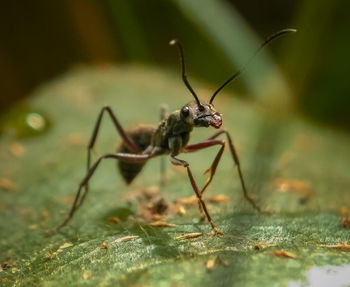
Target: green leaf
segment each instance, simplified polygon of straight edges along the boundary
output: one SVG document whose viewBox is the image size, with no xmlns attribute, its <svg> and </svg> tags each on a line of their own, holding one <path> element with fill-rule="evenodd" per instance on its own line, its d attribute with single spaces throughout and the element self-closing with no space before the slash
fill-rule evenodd
<svg viewBox="0 0 350 287">
<path fill-rule="evenodd" d="M 234 138 L 249 191 L 263 209 L 273 213 L 269 215 L 257 214 L 243 198 L 236 171 L 229 153 L 225 152 L 214 179 L 203 197 L 215 223 L 226 235 L 222 238 L 213 237 L 208 223 L 200 221 L 197 205 L 186 206 L 187 214 L 180 216 L 174 213 L 175 200 L 194 195 L 186 173 L 167 164 L 167 185 L 158 189 L 151 186 L 158 186 L 160 163 L 158 159 L 151 160 L 130 188 L 125 186 L 113 160 L 105 160 L 91 180 L 90 193 L 70 224 L 52 237 L 45 236 L 45 230 L 57 226 L 66 216 L 86 167 L 86 147 L 98 114 L 104 104 L 110 104 L 124 127 L 140 122 L 158 124 L 160 104 L 167 103 L 171 112 L 192 99 L 178 76 L 164 71 L 128 66 L 118 68 L 107 67 L 98 69 L 80 68 L 38 89 L 25 105 L 31 108 L 20 110 L 41 112 L 51 124 L 44 132 L 25 138 L 18 138 L 13 125 L 9 128 L 4 127 L 0 143 L 0 231 L 0 279 L 3 286 L 128 286 L 132 285 L 165 286 L 179 285 L 184 286 L 286 286 L 291 282 L 307 283 L 310 272 L 324 270 L 322 266 L 343 266 L 349 272 L 350 253 L 346 251 L 346 247 L 335 249 L 333 245 L 349 244 L 349 230 L 342 226 L 337 210 L 341 207 L 350 207 L 348 164 L 350 160 L 349 148 L 350 140 L 347 135 L 308 123 L 291 115 L 265 114 L 259 107 L 222 94 L 217 98 L 216 107 L 223 114 L 224 124 Z M 216 147 L 193 154 L 187 154 L 180 157 L 189 161 L 199 185 L 204 184 L 206 177 L 201 174 L 209 167 L 217 152 Z M 103 122 L 95 150 L 94 159 L 104 153 L 114 151 L 119 138 L 107 116 Z M 144 213 L 153 198 L 163 198 L 169 207 L 165 221 L 176 225 L 162 228 L 153 226 Z M 193 132 L 192 142 L 197 142 L 213 133 L 212 129 L 199 129 Z M 214 204 L 208 199 L 219 194 L 228 197 L 228 202 Z M 282 250 L 293 253 L 295 258 L 277 257 L 273 252 Z M 191 239 L 176 239 L 183 234 L 201 232 L 202 236 Z M 203 87 L 200 91 L 200 98 L 209 98 L 210 92 Z M 207 260 L 214 260 L 214 268 L 206 267 Z M 119 239 L 126 236 L 132 236 L 128 242 Z M 18 115 L 16 107 L 10 114 Z M 145 193 L 152 197 L 149 202 Z M 121 221 L 116 223 L 115 216 Z"/>
</svg>

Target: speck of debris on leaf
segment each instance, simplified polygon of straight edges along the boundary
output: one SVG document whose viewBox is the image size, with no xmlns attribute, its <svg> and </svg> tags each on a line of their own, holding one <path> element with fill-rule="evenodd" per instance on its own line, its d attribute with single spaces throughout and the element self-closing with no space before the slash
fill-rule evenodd
<svg viewBox="0 0 350 287">
<path fill-rule="evenodd" d="M 77 133 L 72 133 L 65 138 L 65 142 L 69 145 L 71 146 L 75 146 L 79 147 L 81 146 L 85 146 L 87 141 L 86 140 L 81 134 Z"/>
<path fill-rule="evenodd" d="M 125 242 L 133 240 L 139 238 L 139 236 L 126 236 L 119 238 L 114 241 L 114 243 Z"/>
<path fill-rule="evenodd" d="M 174 208 L 174 213 L 181 216 L 186 214 L 186 210 L 184 206 L 180 204 L 176 204 Z"/>
<path fill-rule="evenodd" d="M 101 243 L 100 248 L 103 249 L 108 249 L 109 245 L 108 247 L 108 242 L 105 241 Z"/>
<path fill-rule="evenodd" d="M 151 202 L 141 202 L 138 214 L 139 217 L 146 221 L 156 221 L 164 219 L 167 213 L 168 207 L 169 209 L 168 203 L 163 199 L 165 198 L 161 198 L 157 197 L 159 198 L 153 198 L 152 197 Z"/>
<path fill-rule="evenodd" d="M 229 201 L 229 198 L 227 196 L 223 195 L 216 195 L 214 196 L 213 196 L 208 200 L 212 203 L 224 203 Z"/>
<path fill-rule="evenodd" d="M 216 267 L 219 265 L 226 267 L 229 265 L 227 261 L 220 258 L 221 257 L 215 257 L 217 258 L 212 258 L 208 259 L 205 263 L 205 266 L 207 271 L 211 271 Z"/>
<path fill-rule="evenodd" d="M 340 215 L 345 216 L 349 214 L 349 211 L 347 207 L 343 206 L 341 207 L 340 207 L 338 211 Z"/>
<path fill-rule="evenodd" d="M 63 249 L 73 246 L 73 244 L 69 242 L 67 242 L 65 243 L 59 247 L 59 249 Z"/>
<path fill-rule="evenodd" d="M 13 266 L 11 264 L 7 262 L 3 262 L 0 267 L 1 272 L 3 270 L 5 270 L 9 269 Z"/>
<path fill-rule="evenodd" d="M 327 245 L 328 248 L 339 250 L 344 251 L 350 251 L 350 245 L 349 245 L 345 243 L 341 244 L 333 245 Z"/>
<path fill-rule="evenodd" d="M 25 151 L 23 145 L 17 142 L 13 143 L 10 147 L 10 153 L 14 156 L 19 158 L 23 156 Z"/>
<path fill-rule="evenodd" d="M 149 224 L 154 227 L 173 227 L 177 225 L 169 223 L 162 221 L 156 221 Z"/>
<path fill-rule="evenodd" d="M 216 259 L 209 259 L 205 262 L 205 266 L 207 270 L 208 271 L 209 271 L 213 270 L 216 265 Z"/>
<path fill-rule="evenodd" d="M 68 205 L 72 205 L 75 199 L 75 196 L 68 196 L 61 199 L 61 201 L 62 203 Z"/>
<path fill-rule="evenodd" d="M 302 198 L 303 202 L 304 202 L 311 198 L 315 194 L 315 190 L 314 189 L 309 183 L 297 180 L 290 180 L 278 178 L 274 180 L 274 184 L 276 187 L 278 192 L 293 192 L 299 194 Z"/>
<path fill-rule="evenodd" d="M 256 242 L 254 245 L 254 249 L 257 250 L 263 250 L 269 247 L 274 246 L 276 245 L 268 243 L 262 242 Z"/>
<path fill-rule="evenodd" d="M 346 228 L 349 228 L 350 226 L 350 217 L 343 217 L 341 220 L 342 225 Z"/>
<path fill-rule="evenodd" d="M 84 270 L 83 275 L 83 279 L 85 280 L 89 280 L 90 279 L 92 275 L 90 270 Z"/>
<path fill-rule="evenodd" d="M 166 212 L 168 208 L 168 204 L 166 202 L 163 198 L 160 198 L 159 200 L 152 204 L 152 206 L 150 208 L 151 213 L 153 214 L 157 214 L 162 215 Z"/>
<path fill-rule="evenodd" d="M 189 239 L 195 238 L 199 237 L 203 235 L 203 233 L 199 232 L 195 233 L 190 233 L 184 234 L 175 238 L 176 240 Z"/>
<path fill-rule="evenodd" d="M 176 200 L 176 203 L 182 204 L 186 206 L 190 206 L 195 205 L 198 201 L 197 197 L 194 195 L 190 197 L 180 198 Z"/>
<path fill-rule="evenodd" d="M 16 186 L 12 181 L 7 178 L 0 178 L 0 190 L 7 191 L 18 191 Z"/>
<path fill-rule="evenodd" d="M 44 219 L 45 219 L 49 218 L 49 214 L 48 210 L 42 210 L 41 214 L 43 218 Z"/>
<path fill-rule="evenodd" d="M 142 197 L 142 199 L 149 200 L 150 200 L 155 197 L 156 197 L 159 190 L 160 189 L 156 186 L 151 186 L 144 188 L 141 193 Z"/>
<path fill-rule="evenodd" d="M 27 227 L 31 230 L 35 230 L 39 228 L 39 225 L 37 224 L 32 224 Z"/>
<path fill-rule="evenodd" d="M 114 216 L 111 216 L 107 218 L 108 221 L 113 223 L 117 224 L 121 223 L 121 221 L 118 217 Z"/>
<path fill-rule="evenodd" d="M 49 220 L 50 215 L 48 211 L 49 210 L 43 210 L 41 211 L 42 221 L 41 220 L 40 225 L 44 227 L 45 226 L 46 226 Z"/>
<path fill-rule="evenodd" d="M 273 252 L 273 255 L 277 257 L 281 257 L 293 259 L 297 258 L 296 254 L 294 254 L 294 253 L 283 250 L 277 250 Z"/>
<path fill-rule="evenodd" d="M 151 220 L 155 221 L 159 221 L 165 218 L 165 216 L 164 215 L 156 214 L 152 214 L 150 218 Z"/>
<path fill-rule="evenodd" d="M 70 247 L 74 245 L 73 244 L 69 242 L 65 242 L 67 243 L 62 244 L 55 252 L 51 253 L 48 252 L 44 255 L 45 259 L 49 260 L 52 259 L 62 252 L 64 251 L 62 250 Z"/>
</svg>

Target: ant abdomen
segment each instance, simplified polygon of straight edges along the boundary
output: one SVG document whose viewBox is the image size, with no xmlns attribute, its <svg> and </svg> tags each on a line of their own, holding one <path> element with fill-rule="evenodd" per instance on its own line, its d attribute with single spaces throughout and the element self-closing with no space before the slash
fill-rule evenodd
<svg viewBox="0 0 350 287">
<path fill-rule="evenodd" d="M 137 146 L 143 151 L 151 144 L 152 136 L 157 128 L 152 125 L 138 124 L 126 130 L 126 132 Z M 134 179 L 141 171 L 145 163 L 134 163 L 126 162 L 120 159 L 117 163 L 120 173 L 127 184 L 130 184 Z M 135 153 L 127 147 L 123 141 L 118 146 L 116 152 L 119 153 L 128 153 L 132 154 Z"/>
</svg>

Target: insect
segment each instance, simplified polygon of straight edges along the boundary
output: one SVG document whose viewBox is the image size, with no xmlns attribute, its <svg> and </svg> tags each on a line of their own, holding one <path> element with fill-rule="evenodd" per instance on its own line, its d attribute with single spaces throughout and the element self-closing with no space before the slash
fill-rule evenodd
<svg viewBox="0 0 350 287">
<path fill-rule="evenodd" d="M 56 232 L 68 224 L 84 201 L 89 191 L 89 182 L 99 165 L 106 159 L 114 159 L 118 161 L 118 167 L 121 174 L 126 183 L 130 184 L 140 172 L 147 161 L 161 155 L 169 155 L 172 164 L 186 169 L 189 180 L 197 198 L 201 214 L 205 216 L 216 236 L 224 235 L 215 225 L 203 200 L 203 194 L 213 178 L 222 155 L 226 144 L 224 140 L 219 139 L 220 136 L 226 136 L 227 141 L 234 164 L 236 165 L 244 197 L 257 211 L 261 212 L 259 207 L 249 195 L 247 191 L 236 149 L 229 132 L 222 128 L 222 116 L 216 109 L 213 103 L 218 93 L 233 80 L 241 74 L 246 66 L 231 76 L 216 90 L 208 102 L 200 100 L 188 81 L 186 74 L 183 48 L 179 41 L 173 39 L 169 44 L 177 47 L 180 55 L 182 71 L 182 80 L 195 100 L 186 104 L 182 108 L 171 113 L 163 119 L 157 127 L 143 124 L 129 129 L 124 129 L 110 107 L 106 106 L 102 108 L 99 114 L 88 145 L 87 166 L 87 172 L 81 181 L 72 207 L 67 217 L 52 233 Z M 97 138 L 102 118 L 105 113 L 109 115 L 122 140 L 115 153 L 106 153 L 99 158 L 91 165 L 91 153 Z M 219 150 L 207 172 L 209 177 L 203 187 L 199 188 L 193 176 L 189 163 L 178 156 L 182 153 L 189 153 L 198 151 L 218 145 Z M 218 130 L 214 134 L 203 141 L 193 144 L 188 144 L 192 130 L 198 127 L 212 127 Z M 284 29 L 268 37 L 261 45 L 251 59 L 268 43 L 279 36 L 297 31 L 293 29 Z"/>
</svg>

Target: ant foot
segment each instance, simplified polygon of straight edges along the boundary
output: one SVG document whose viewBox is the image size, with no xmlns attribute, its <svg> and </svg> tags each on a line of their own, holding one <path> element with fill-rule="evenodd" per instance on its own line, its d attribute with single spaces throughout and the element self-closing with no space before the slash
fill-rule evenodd
<svg viewBox="0 0 350 287">
<path fill-rule="evenodd" d="M 215 227 L 213 228 L 214 234 L 216 237 L 222 237 L 225 235 L 217 228 Z"/>
</svg>

